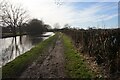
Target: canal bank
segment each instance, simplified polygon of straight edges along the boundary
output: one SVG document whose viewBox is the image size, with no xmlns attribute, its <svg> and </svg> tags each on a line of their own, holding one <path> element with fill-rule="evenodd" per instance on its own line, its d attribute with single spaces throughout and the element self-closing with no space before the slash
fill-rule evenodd
<svg viewBox="0 0 120 80">
<path fill-rule="evenodd" d="M 0 60 L 0 67 L 5 65 L 7 63 L 15 59 L 15 58 L 28 51 L 32 48 L 34 47 L 39 43 L 47 39 L 51 36 L 55 34 L 52 32 L 47 32 L 41 35 L 33 36 L 27 35 L 12 37 L 4 38 L 0 39 L 0 43 L 1 41 L 0 46 L 0 53 L 1 51 L 0 55 L 1 59 Z"/>
<path fill-rule="evenodd" d="M 17 57 L 17 58 L 10 62 L 6 64 L 6 65 L 2 67 L 2 77 L 5 78 L 16 78 L 21 75 L 22 72 L 31 64 L 33 64 L 31 63 L 39 57 L 37 56 L 41 56 L 45 51 L 46 53 L 46 49 L 51 45 L 54 45 L 54 43 L 56 39 L 57 35 L 55 35 L 51 37 L 46 40 L 41 42 L 33 48 L 32 49 Z"/>
</svg>

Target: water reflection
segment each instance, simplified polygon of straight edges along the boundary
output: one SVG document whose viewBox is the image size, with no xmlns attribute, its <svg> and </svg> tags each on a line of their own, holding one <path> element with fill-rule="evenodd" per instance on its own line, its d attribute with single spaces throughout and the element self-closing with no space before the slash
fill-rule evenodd
<svg viewBox="0 0 120 80">
<path fill-rule="evenodd" d="M 0 42 L 3 42 L 1 43 L 0 44 L 0 52 L 3 52 L 1 53 L 0 54 L 1 57 L 2 55 L 0 62 L 0 66 L 4 65 L 14 59 L 21 54 L 22 54 L 29 50 L 37 44 L 43 40 L 47 39 L 48 38 L 50 37 L 41 37 L 39 36 L 35 37 L 37 36 L 33 36 L 23 35 L 25 36 L 21 36 L 6 38 L 0 39 Z M 54 33 L 50 34 L 53 35 L 53 34 Z"/>
<path fill-rule="evenodd" d="M 43 38 L 38 36 L 28 36 L 32 39 L 31 40 L 32 45 L 36 45 L 37 44 L 41 41 L 43 40 Z"/>
</svg>

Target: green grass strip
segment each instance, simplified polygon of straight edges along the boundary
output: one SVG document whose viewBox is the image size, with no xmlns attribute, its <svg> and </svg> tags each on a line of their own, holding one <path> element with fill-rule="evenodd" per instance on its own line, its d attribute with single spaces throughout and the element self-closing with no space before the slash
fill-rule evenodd
<svg viewBox="0 0 120 80">
<path fill-rule="evenodd" d="M 5 78 L 14 78 L 20 76 L 21 73 L 31 64 L 32 64 L 33 61 L 36 60 L 39 55 L 43 53 L 44 49 L 48 47 L 46 46 L 48 46 L 54 43 L 57 36 L 55 35 L 51 37 L 46 40 L 41 42 L 33 48 L 25 53 L 19 56 L 15 59 L 12 61 L 8 63 L 4 66 L 2 68 L 2 77 Z"/>
<path fill-rule="evenodd" d="M 66 74 L 69 76 L 67 77 L 74 78 L 88 78 L 86 79 L 91 78 L 94 76 L 94 73 L 91 72 L 86 66 L 83 60 L 77 52 L 74 47 L 72 43 L 70 38 L 68 36 L 64 35 L 63 35 L 64 49 L 65 58 L 66 62 L 65 60 L 66 66 L 65 64 Z"/>
</svg>

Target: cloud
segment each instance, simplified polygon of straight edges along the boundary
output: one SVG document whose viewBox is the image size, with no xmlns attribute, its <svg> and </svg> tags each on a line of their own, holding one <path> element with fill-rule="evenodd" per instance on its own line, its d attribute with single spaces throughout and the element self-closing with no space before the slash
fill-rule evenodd
<svg viewBox="0 0 120 80">
<path fill-rule="evenodd" d="M 98 18 L 97 22 L 100 21 L 104 20 L 105 21 L 112 19 L 113 19 L 113 18 L 118 16 L 118 14 L 115 14 L 111 15 L 105 15 L 99 16 L 99 20 Z"/>
<path fill-rule="evenodd" d="M 71 23 L 72 21 L 71 17 L 72 18 L 74 14 L 72 7 L 71 8 L 67 2 L 65 5 L 56 5 L 58 4 L 54 2 L 56 1 L 50 0 L 20 0 L 17 2 L 17 1 L 15 2 L 15 0 L 8 0 L 13 3 L 20 3 L 24 5 L 23 6 L 27 9 L 28 9 L 29 12 L 32 17 L 35 18 L 41 19 L 46 23 L 51 25 L 52 26 L 56 23 L 60 23 L 61 27 L 62 26 L 67 23 Z"/>
<path fill-rule="evenodd" d="M 99 22 L 105 20 L 103 21 L 107 21 L 113 19 L 113 18 L 118 16 L 118 15 L 117 11 L 116 13 L 109 14 L 109 10 L 113 9 L 113 6 L 108 5 L 106 6 L 102 4 L 102 5 L 98 3 L 96 4 L 95 4 L 89 7 L 85 8 L 83 8 L 83 9 L 76 12 L 76 17 L 75 15 L 74 22 L 72 23 L 79 22 L 79 24 L 81 24 L 85 23 L 85 24 L 89 22 L 94 23 Z M 105 11 L 106 11 L 106 13 L 102 13 Z M 103 14 L 100 14 L 101 13 Z"/>
<path fill-rule="evenodd" d="M 97 5 L 93 6 L 92 6 L 88 8 L 86 8 L 82 10 L 78 11 L 76 15 L 78 15 L 76 16 L 80 18 L 76 18 L 77 21 L 78 19 L 80 23 L 82 23 L 96 20 L 97 16 L 98 18 L 97 12 L 101 11 L 101 7 L 99 6 L 95 6 Z"/>
<path fill-rule="evenodd" d="M 61 0 L 59 1 L 71 2 L 119 2 L 119 0 Z"/>
<path fill-rule="evenodd" d="M 82 24 L 87 24 L 89 22 L 95 22 L 93 23 L 101 21 L 104 19 L 104 21 L 110 20 L 111 19 L 117 16 L 117 14 L 116 13 L 112 14 L 99 14 L 99 13 L 104 11 L 105 10 L 110 10 L 114 7 L 113 6 L 107 5 L 108 6 L 100 4 L 99 3 L 92 5 L 88 7 L 84 7 L 83 5 L 81 10 L 77 9 L 76 11 L 75 6 L 76 6 L 78 5 L 71 6 L 72 3 L 69 2 L 75 2 L 72 0 L 60 0 L 60 2 L 58 6 L 58 3 L 55 1 L 59 1 L 59 0 L 8 0 L 11 2 L 16 4 L 17 3 L 21 3 L 29 12 L 32 17 L 32 18 L 36 18 L 41 19 L 46 23 L 51 25 L 52 26 L 56 23 L 60 23 L 61 27 L 62 26 L 67 23 L 72 25 L 73 24 L 77 23 Z M 88 0 L 74 0 L 80 2 L 86 2 L 84 1 L 88 2 Z M 97 0 L 90 0 L 90 1 L 94 2 Z M 108 1 L 106 0 L 99 0 L 102 1 Z"/>
</svg>

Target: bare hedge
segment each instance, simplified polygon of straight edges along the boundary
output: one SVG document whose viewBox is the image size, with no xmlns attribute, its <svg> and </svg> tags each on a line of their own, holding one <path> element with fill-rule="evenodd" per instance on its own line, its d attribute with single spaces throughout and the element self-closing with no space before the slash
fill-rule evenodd
<svg viewBox="0 0 120 80">
<path fill-rule="evenodd" d="M 91 29 L 87 30 L 79 29 L 80 30 L 72 29 L 66 29 L 61 31 L 71 37 L 75 45 L 79 51 L 85 54 L 87 54 L 91 56 L 91 57 L 95 57 L 95 59 L 98 65 L 102 66 L 107 72 L 110 75 L 115 75 L 119 73 L 120 73 L 120 29 Z"/>
</svg>

